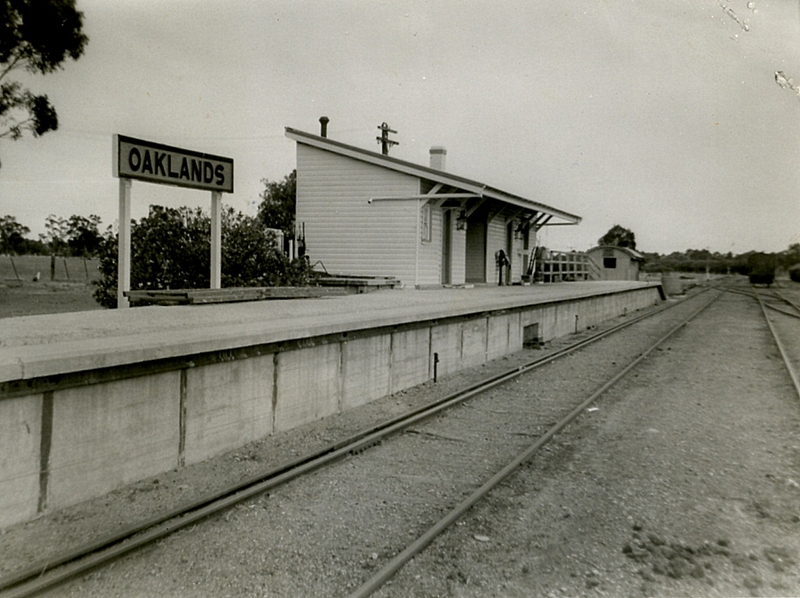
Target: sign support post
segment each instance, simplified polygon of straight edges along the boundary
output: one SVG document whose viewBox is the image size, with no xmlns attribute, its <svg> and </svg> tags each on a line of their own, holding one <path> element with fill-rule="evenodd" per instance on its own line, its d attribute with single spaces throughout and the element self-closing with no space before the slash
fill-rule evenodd
<svg viewBox="0 0 800 598">
<path fill-rule="evenodd" d="M 211 191 L 211 252 L 210 261 L 211 265 L 210 278 L 210 289 L 221 289 L 221 202 L 222 194 L 218 191 Z"/>
<path fill-rule="evenodd" d="M 118 279 L 117 308 L 129 308 L 129 299 L 124 293 L 130 290 L 131 260 L 131 195 L 132 179 L 120 176 L 119 183 L 119 214 L 118 237 Z"/>
</svg>

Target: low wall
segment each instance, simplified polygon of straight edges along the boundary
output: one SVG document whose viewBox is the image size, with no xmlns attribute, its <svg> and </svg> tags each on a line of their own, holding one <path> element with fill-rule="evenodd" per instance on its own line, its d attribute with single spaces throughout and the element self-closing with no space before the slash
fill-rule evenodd
<svg viewBox="0 0 800 598">
<path fill-rule="evenodd" d="M 195 344 L 191 354 L 157 358 L 165 352 L 159 347 L 148 361 L 4 382 L 0 394 L 0 528 L 30 519 L 45 510 L 61 508 L 108 492 L 123 485 L 235 449 L 247 443 L 349 409 L 432 379 L 435 353 L 438 357 L 438 375 L 445 375 L 521 349 L 526 326 L 543 342 L 659 302 L 661 287 L 649 286 L 625 291 L 417 321 L 345 330 L 336 333 L 198 353 Z M 90 339 L 82 350 L 91 355 L 91 344 L 103 341 Z"/>
</svg>

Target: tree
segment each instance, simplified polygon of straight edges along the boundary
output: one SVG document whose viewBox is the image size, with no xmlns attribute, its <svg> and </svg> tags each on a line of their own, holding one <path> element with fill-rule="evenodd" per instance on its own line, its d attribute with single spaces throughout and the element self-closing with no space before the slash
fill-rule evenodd
<svg viewBox="0 0 800 598">
<path fill-rule="evenodd" d="M 623 227 L 617 224 L 614 224 L 605 235 L 598 240 L 598 245 L 608 245 L 629 248 L 635 250 L 636 248 L 635 234 L 630 230 Z"/>
<path fill-rule="evenodd" d="M 784 268 L 788 269 L 796 265 L 800 265 L 800 243 L 791 243 L 787 249 L 782 252 L 779 257 L 781 264 Z"/>
<path fill-rule="evenodd" d="M 295 235 L 296 178 L 296 169 L 289 173 L 281 182 L 272 182 L 266 179 L 262 179 L 266 189 L 260 194 L 262 201 L 258 209 L 258 219 L 268 228 L 282 229 L 287 239 L 293 239 Z"/>
<path fill-rule="evenodd" d="M 99 231 L 99 227 L 101 220 L 99 216 L 95 215 L 91 215 L 87 218 L 82 216 L 73 215 L 66 221 L 66 242 L 69 247 L 71 255 L 78 257 L 89 257 L 95 255 L 102 241 L 102 237 Z"/>
<path fill-rule="evenodd" d="M 17 222 L 15 217 L 7 215 L 0 218 L 0 254 L 18 253 L 24 241 L 24 236 L 30 232 L 29 228 Z"/>
<path fill-rule="evenodd" d="M 63 218 L 50 214 L 45 221 L 45 226 L 46 232 L 39 235 L 41 242 L 49 248 L 51 255 L 65 255 L 68 251 L 68 244 L 67 240 L 68 230 L 68 221 Z"/>
<path fill-rule="evenodd" d="M 77 60 L 82 54 L 88 39 L 82 32 L 83 13 L 76 10 L 74 0 L 0 0 L 0 138 L 19 139 L 25 130 L 30 130 L 35 137 L 58 128 L 57 113 L 46 95 L 37 95 L 26 89 L 18 81 L 3 81 L 13 71 L 21 69 L 32 73 L 47 74 L 58 70 L 67 57 Z"/>
</svg>

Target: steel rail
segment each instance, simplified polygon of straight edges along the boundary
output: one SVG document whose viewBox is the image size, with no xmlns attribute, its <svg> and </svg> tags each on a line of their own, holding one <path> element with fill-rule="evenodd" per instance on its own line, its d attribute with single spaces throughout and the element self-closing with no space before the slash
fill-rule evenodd
<svg viewBox="0 0 800 598">
<path fill-rule="evenodd" d="M 726 291 L 742 294 L 757 300 L 767 323 L 769 329 L 778 348 L 797 394 L 800 398 L 800 382 L 797 374 L 792 367 L 791 362 L 785 349 L 766 311 L 766 307 L 792 317 L 800 317 L 800 316 L 783 310 L 777 307 L 763 301 L 759 292 L 755 288 L 748 291 L 744 291 L 723 287 L 719 287 Z M 784 297 L 776 291 L 773 291 L 778 297 L 796 309 L 800 312 L 800 307 Z"/>
<path fill-rule="evenodd" d="M 795 318 L 800 318 L 800 306 L 799 306 L 784 296 L 777 290 L 771 289 L 767 298 L 776 299 L 792 307 L 796 311 L 790 312 L 785 310 L 769 302 L 764 302 L 765 306 L 773 310 Z M 741 293 L 744 294 L 751 295 L 751 293 L 743 292 Z"/>
<path fill-rule="evenodd" d="M 775 289 L 774 294 L 783 301 L 788 304 L 792 307 L 800 314 L 800 305 L 797 304 L 787 298 L 781 293 Z"/>
<path fill-rule="evenodd" d="M 798 310 L 798 314 L 792 313 L 784 310 L 770 303 L 764 303 L 765 306 L 769 308 L 789 316 L 800 318 L 800 307 L 790 301 L 775 291 L 773 292 L 772 298 L 779 299 L 787 303 Z M 720 286 L 719 288 L 727 292 L 741 294 L 752 298 L 755 296 L 753 289 L 745 291 L 745 290 L 731 288 L 724 286 Z"/>
<path fill-rule="evenodd" d="M 759 293 L 755 292 L 752 294 L 757 299 L 770 331 L 782 357 L 784 364 L 794 386 L 796 394 L 800 399 L 800 381 L 797 374 L 791 364 L 790 359 L 776 331 L 774 326 L 767 313 L 764 302 L 763 302 Z"/>
<path fill-rule="evenodd" d="M 763 304 L 769 308 L 773 310 L 791 317 L 800 318 L 800 313 L 796 313 L 788 311 L 774 305 L 767 303 Z"/>
<path fill-rule="evenodd" d="M 750 297 L 752 297 L 752 291 L 747 291 L 740 289 L 736 289 L 725 286 L 720 286 L 719 288 L 727 292 L 736 293 L 744 295 Z"/>
<path fill-rule="evenodd" d="M 599 397 L 641 363 L 649 354 L 713 303 L 722 293 L 718 293 L 713 299 L 694 312 L 685 320 L 673 328 L 632 362 L 583 402 L 518 455 L 477 490 L 424 533 L 390 561 L 374 575 L 347 597 L 350 598 L 366 598 L 382 587 L 391 577 L 410 560 L 424 549 L 441 533 L 458 519 L 526 461 L 540 448 L 548 442 L 559 432 L 569 424 Z"/>
<path fill-rule="evenodd" d="M 682 303 L 665 303 L 658 308 L 590 336 L 552 353 L 479 382 L 436 401 L 371 427 L 319 450 L 198 500 L 178 507 L 146 521 L 128 527 L 76 549 L 67 551 L 45 562 L 35 564 L 0 580 L 0 597 L 5 598 L 21 598 L 34 595 L 128 553 L 284 483 L 374 445 L 386 437 L 536 368 L 543 366 L 637 323 Z M 695 298 L 708 290 L 708 286 L 690 298 Z"/>
</svg>

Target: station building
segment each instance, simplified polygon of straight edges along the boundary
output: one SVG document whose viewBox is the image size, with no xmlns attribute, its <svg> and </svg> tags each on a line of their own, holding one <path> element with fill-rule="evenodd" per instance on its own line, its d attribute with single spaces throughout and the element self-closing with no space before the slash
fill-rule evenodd
<svg viewBox="0 0 800 598">
<path fill-rule="evenodd" d="M 319 264 L 329 273 L 365 276 L 394 276 L 407 288 L 501 282 L 507 284 L 521 281 L 536 242 L 536 232 L 545 226 L 557 224 L 579 224 L 581 217 L 446 171 L 445 167 L 446 149 L 439 147 L 430 148 L 430 166 L 423 166 L 329 139 L 325 134 L 317 135 L 286 127 L 285 135 L 297 143 L 297 176 L 296 223 L 305 238 L 306 253 L 312 264 Z"/>
<path fill-rule="evenodd" d="M 644 262 L 644 255 L 628 247 L 608 246 L 599 246 L 588 250 L 587 254 L 594 265 L 594 270 L 599 280 L 611 280 L 634 281 L 639 280 L 640 265 Z"/>
</svg>

